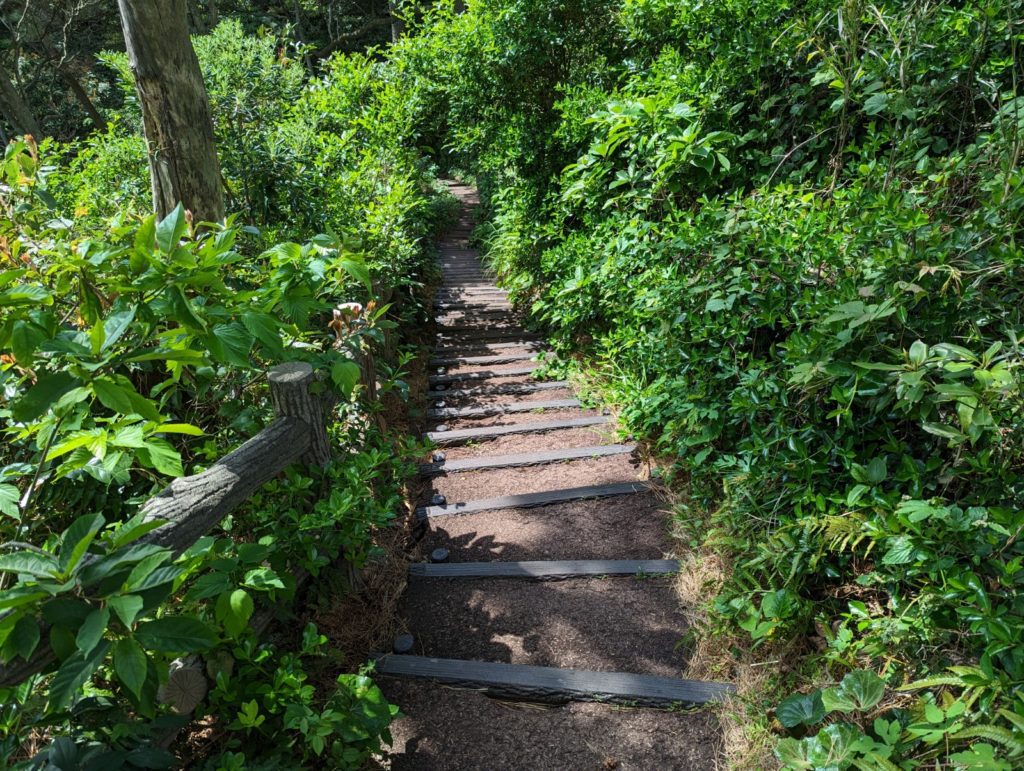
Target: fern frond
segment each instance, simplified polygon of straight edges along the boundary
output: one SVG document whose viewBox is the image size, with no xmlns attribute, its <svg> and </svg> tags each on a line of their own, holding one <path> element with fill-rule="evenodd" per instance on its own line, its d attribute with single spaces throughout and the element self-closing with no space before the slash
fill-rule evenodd
<svg viewBox="0 0 1024 771">
<path fill-rule="evenodd" d="M 938 675 L 932 677 L 921 679 L 895 689 L 902 692 L 944 686 L 959 686 L 963 685 L 962 679 L 958 676 L 954 675 Z"/>
<path fill-rule="evenodd" d="M 949 736 L 954 740 L 977 739 L 979 738 L 1002 745 L 1010 751 L 1010 755 L 1014 757 L 1024 753 L 1024 741 L 1015 736 L 1013 732 L 1000 726 L 990 725 L 980 725 L 963 729 Z"/>
<path fill-rule="evenodd" d="M 1024 732 L 1024 717 L 1008 709 L 999 709 L 997 713 L 999 715 L 1015 726 L 1020 731 Z"/>
</svg>

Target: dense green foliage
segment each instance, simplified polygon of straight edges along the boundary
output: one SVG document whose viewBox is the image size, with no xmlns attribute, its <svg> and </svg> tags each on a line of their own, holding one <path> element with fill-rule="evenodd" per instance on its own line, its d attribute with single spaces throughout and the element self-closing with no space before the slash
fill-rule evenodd
<svg viewBox="0 0 1024 771">
<path fill-rule="evenodd" d="M 139 115 L 127 81 L 125 106 L 106 131 L 67 145 L 18 140 L 7 146 L 0 170 L 0 351 L 0 411 L 5 439 L 0 454 L 0 609 L 0 660 L 12 665 L 48 647 L 56 654 L 55 671 L 0 692 L 0 764 L 65 768 L 162 767 L 177 761 L 152 742 L 186 721 L 169 713 L 160 692 L 174 660 L 201 653 L 213 684 L 199 710 L 227 734 L 209 768 L 360 767 L 378 747 L 394 711 L 364 673 L 342 674 L 330 693 L 309 683 L 308 662 L 325 653 L 325 639 L 311 624 L 299 638 L 261 639 L 248 624 L 261 607 L 287 608 L 296 596 L 296 575 L 335 570 L 341 556 L 358 569 L 372 550 L 373 531 L 401 512 L 401 486 L 420 447 L 373 419 L 381 396 L 403 394 L 406 352 L 388 359 L 396 328 L 423 315 L 418 289 L 427 263 L 424 245 L 447 211 L 416 151 L 402 142 L 411 132 L 412 107 L 384 68 L 365 56 L 335 57 L 314 81 L 284 56 L 272 35 L 247 36 L 230 20 L 196 43 L 209 90 L 232 215 L 224 224 L 201 226 L 181 207 L 160 222 L 151 215 Z M 272 420 L 264 374 L 275 362 L 312 362 L 339 401 L 331 431 L 337 458 L 327 468 L 287 472 L 181 555 L 137 540 L 158 524 L 141 522 L 139 507 L 174 477 L 203 470 Z M 360 364 L 375 358 L 376 382 L 368 392 Z M 110 53 L 104 60 L 130 77 L 122 56 Z M 30 760 L 26 757 L 55 734 L 62 736 Z"/>
<path fill-rule="evenodd" d="M 679 518 L 699 542 L 727 556 L 734 572 L 714 604 L 710 633 L 744 634 L 752 645 L 789 643 L 789 650 L 822 650 L 793 676 L 834 683 L 850 668 L 881 673 L 888 695 L 863 702 L 836 698 L 802 722 L 779 719 L 790 734 L 776 750 L 788 767 L 909 767 L 941 756 L 956 767 L 1011 768 L 1024 756 L 1024 544 L 1024 419 L 1020 344 L 1024 323 L 1019 235 L 1024 195 L 1019 161 L 1024 141 L 1019 2 L 787 2 L 783 0 L 566 0 L 480 0 L 461 16 L 438 12 L 396 54 L 421 96 L 422 133 L 448 149 L 446 160 L 475 174 L 493 215 L 484 237 L 505 284 L 617 404 L 629 429 L 646 438 L 690 503 Z M 820 705 L 821 692 L 802 697 Z"/>
</svg>

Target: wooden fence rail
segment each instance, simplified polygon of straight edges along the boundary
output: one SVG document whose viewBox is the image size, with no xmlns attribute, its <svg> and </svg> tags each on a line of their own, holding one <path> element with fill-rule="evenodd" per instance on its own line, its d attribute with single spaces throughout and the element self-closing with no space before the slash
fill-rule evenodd
<svg viewBox="0 0 1024 771">
<path fill-rule="evenodd" d="M 276 365 L 268 374 L 272 402 L 278 419 L 203 472 L 174 480 L 141 508 L 147 521 L 162 520 L 166 522 L 139 541 L 170 548 L 176 555 L 185 551 L 265 483 L 296 461 L 312 466 L 324 465 L 331 457 L 325 417 L 334 401 L 328 397 L 315 393 L 316 376 L 311 366 L 303 361 Z M 28 660 L 13 661 L 0 667 L 0 686 L 13 686 L 44 670 L 56 660 L 44 628 L 39 648 Z M 181 691 L 186 681 L 193 684 L 196 667 L 185 663 L 172 668 L 171 691 Z M 180 713 L 192 710 L 181 698 L 187 694 L 172 693 L 168 699 Z M 191 684 L 186 690 L 191 695 L 197 688 Z"/>
</svg>

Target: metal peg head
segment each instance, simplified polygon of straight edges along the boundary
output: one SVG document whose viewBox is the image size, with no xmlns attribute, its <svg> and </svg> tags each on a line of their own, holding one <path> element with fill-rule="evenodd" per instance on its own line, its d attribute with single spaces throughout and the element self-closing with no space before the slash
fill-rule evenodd
<svg viewBox="0 0 1024 771">
<path fill-rule="evenodd" d="M 443 548 L 435 548 L 430 555 L 430 561 L 433 563 L 444 563 L 448 561 L 449 557 L 449 553 L 447 549 Z"/>
<path fill-rule="evenodd" d="M 438 494 L 432 497 L 431 501 L 432 505 L 437 506 L 441 506 L 446 505 L 446 496 Z"/>
<path fill-rule="evenodd" d="M 449 428 L 446 424 L 439 424 L 435 429 L 436 432 L 446 432 L 450 429 Z"/>
<path fill-rule="evenodd" d="M 435 463 L 443 463 L 446 459 L 446 454 L 442 452 L 435 452 L 432 456 L 432 461 Z"/>
<path fill-rule="evenodd" d="M 393 652 L 397 654 L 404 654 L 408 653 L 413 649 L 414 643 L 414 637 L 410 634 L 402 634 L 397 636 L 396 636 L 393 642 Z"/>
</svg>

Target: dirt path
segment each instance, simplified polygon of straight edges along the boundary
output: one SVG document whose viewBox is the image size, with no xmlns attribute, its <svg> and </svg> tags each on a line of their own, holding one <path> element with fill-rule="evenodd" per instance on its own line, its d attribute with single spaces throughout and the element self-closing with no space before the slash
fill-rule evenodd
<svg viewBox="0 0 1024 771">
<path fill-rule="evenodd" d="M 404 713 L 393 727 L 394 742 L 387 760 L 393 769 L 488 771 L 504 769 L 618 770 L 707 769 L 714 768 L 720 734 L 713 711 L 700 706 L 723 695 L 725 687 L 681 680 L 688 653 L 680 643 L 687 628 L 663 562 L 623 563 L 671 559 L 666 517 L 632 457 L 633 446 L 616 444 L 614 423 L 598 412 L 581 409 L 564 382 L 535 387 L 532 358 L 544 345 L 525 330 L 469 244 L 476 198 L 472 188 L 454 184 L 451 189 L 463 202 L 463 215 L 440 249 L 444 279 L 436 301 L 438 344 L 432 364 L 429 424 L 440 454 L 422 468 L 432 478 L 432 489 L 419 512 L 428 525 L 423 553 L 447 559 L 412 572 L 402 612 L 415 641 L 407 655 L 390 654 L 377 663 L 386 694 Z M 556 502 L 513 499 L 531 507 L 508 508 L 508 496 L 549 494 Z M 528 575 L 546 572 L 565 574 L 565 580 L 531 580 Z M 526 577 L 492 577 L 486 573 L 497 569 L 521 571 Z M 455 572 L 451 577 L 431 577 L 430 570 Z M 608 497 L 590 497 L 598 484 Z"/>
</svg>

